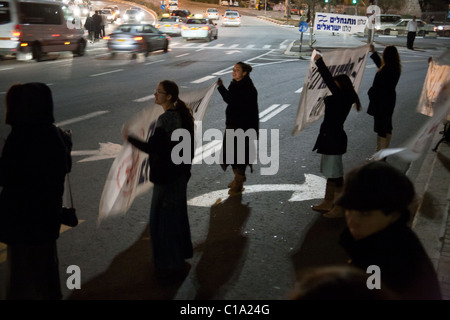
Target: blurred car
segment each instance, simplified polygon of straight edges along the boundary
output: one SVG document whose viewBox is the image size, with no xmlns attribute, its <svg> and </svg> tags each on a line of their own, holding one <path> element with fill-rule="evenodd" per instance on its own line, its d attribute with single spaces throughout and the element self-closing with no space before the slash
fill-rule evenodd
<svg viewBox="0 0 450 320">
<path fill-rule="evenodd" d="M 140 22 L 142 21 L 144 17 L 144 13 L 142 10 L 138 9 L 127 9 L 124 14 L 123 17 L 124 22 L 128 23 L 129 22 Z"/>
<path fill-rule="evenodd" d="M 228 0 L 230 1 L 226 0 L 222 0 L 221 3 L 222 6 L 234 6 L 238 7 L 239 6 L 239 2 L 238 1 Z"/>
<path fill-rule="evenodd" d="M 82 17 L 86 17 L 90 15 L 90 9 L 88 5 L 86 4 L 79 4 L 73 11 L 76 16 Z"/>
<path fill-rule="evenodd" d="M 180 35 L 181 33 L 181 27 L 184 23 L 181 17 L 175 16 L 162 16 L 156 25 L 156 28 L 163 33 L 164 33 L 172 35 Z"/>
<path fill-rule="evenodd" d="M 222 18 L 222 26 L 240 26 L 241 23 L 239 11 L 227 10 L 224 14 Z"/>
<path fill-rule="evenodd" d="M 105 10 L 111 10 L 112 13 L 114 18 L 114 21 L 118 20 L 117 19 L 120 15 L 120 11 L 117 6 L 108 6 L 103 8 Z"/>
<path fill-rule="evenodd" d="M 389 24 L 381 25 L 380 28 L 376 29 L 376 32 L 381 34 L 388 35 L 393 31 L 399 32 L 398 33 L 398 35 L 403 35 L 407 34 L 407 32 L 406 28 L 407 24 L 411 19 L 400 19 L 399 21 L 394 24 Z M 417 24 L 418 28 L 417 35 L 422 36 L 423 36 L 429 32 L 434 32 L 434 30 L 435 26 L 431 24 L 428 24 L 423 21 L 419 19 L 416 19 Z"/>
<path fill-rule="evenodd" d="M 178 8 L 178 2 L 170 1 L 169 0 L 169 4 L 168 7 L 169 11 L 177 10 Z"/>
<path fill-rule="evenodd" d="M 219 18 L 219 12 L 217 8 L 207 8 L 205 12 L 205 17 L 212 20 L 218 20 Z"/>
<path fill-rule="evenodd" d="M 108 23 L 113 23 L 115 20 L 115 16 L 112 11 L 113 10 L 107 9 L 101 9 L 100 11 L 99 9 L 99 14 L 105 15 L 107 19 Z"/>
<path fill-rule="evenodd" d="M 150 52 L 160 50 L 167 52 L 169 48 L 170 37 L 162 33 L 151 24 L 122 24 L 113 32 L 104 38 L 107 42 L 107 47 L 109 51 L 113 55 L 118 52 L 144 53 L 147 57 Z"/>
<path fill-rule="evenodd" d="M 209 41 L 213 39 L 217 39 L 218 35 L 218 31 L 217 24 L 213 23 L 210 19 L 206 18 L 197 18 L 189 18 L 182 27 L 181 35 L 184 40 L 193 39 L 205 39 Z"/>
<path fill-rule="evenodd" d="M 435 27 L 435 32 L 436 32 L 438 36 L 450 37 L 450 25 L 438 25 L 436 26 Z"/>
<path fill-rule="evenodd" d="M 185 9 L 180 9 L 176 10 L 173 10 L 171 13 L 172 16 L 177 16 L 181 17 L 184 22 L 185 20 L 186 22 L 187 18 L 191 17 L 191 12 L 189 10 Z"/>
</svg>

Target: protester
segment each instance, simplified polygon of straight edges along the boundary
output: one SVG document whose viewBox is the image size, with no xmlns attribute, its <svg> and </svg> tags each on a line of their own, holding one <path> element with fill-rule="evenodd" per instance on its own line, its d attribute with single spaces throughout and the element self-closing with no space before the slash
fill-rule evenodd
<svg viewBox="0 0 450 320">
<path fill-rule="evenodd" d="M 99 13 L 99 9 L 98 11 L 97 9 L 92 17 L 94 23 L 94 27 L 95 39 L 100 39 L 101 33 L 101 27 L 102 19 Z"/>
<path fill-rule="evenodd" d="M 167 79 L 158 84 L 155 94 L 155 102 L 163 107 L 164 113 L 158 118 L 154 134 L 145 142 L 129 135 L 126 128 L 124 128 L 124 137 L 133 145 L 140 150 L 149 154 L 150 168 L 150 181 L 154 183 L 150 215 L 150 231 L 154 264 L 159 278 L 163 280 L 184 276 L 188 266 L 185 260 L 193 257 L 193 252 L 187 207 L 187 187 L 191 174 L 191 165 L 194 152 L 194 121 L 190 110 L 183 101 L 179 99 L 179 89 L 176 83 Z M 188 163 L 175 164 L 171 156 L 172 148 L 180 142 L 171 140 L 172 133 L 177 129 L 183 129 L 191 138 L 191 157 Z"/>
<path fill-rule="evenodd" d="M 353 169 L 347 174 L 344 189 L 341 197 L 337 200 L 337 204 L 344 208 L 347 226 L 340 238 L 339 242 L 349 255 L 352 265 L 366 271 L 369 266 L 375 265 L 380 269 L 382 281 L 401 299 L 441 299 L 440 287 L 435 269 L 420 241 L 408 225 L 411 217 L 409 208 L 415 197 L 414 187 L 410 180 L 401 172 L 385 162 L 375 161 Z"/>
<path fill-rule="evenodd" d="M 92 43 L 94 43 L 95 35 L 95 24 L 93 18 L 92 18 L 89 13 L 88 15 L 85 22 L 84 27 L 88 32 L 88 40 Z"/>
<path fill-rule="evenodd" d="M 407 34 L 407 48 L 409 49 L 414 50 L 414 46 L 413 48 L 414 43 L 418 28 L 416 18 L 414 15 L 412 18 L 412 20 L 408 21 L 406 28 Z"/>
<path fill-rule="evenodd" d="M 11 85 L 6 95 L 6 112 L 5 123 L 11 126 L 11 131 L 6 140 L 0 162 L 0 184 L 3 188 L 0 194 L 0 242 L 7 243 L 6 280 L 6 298 L 26 300 L 55 299 L 62 299 L 58 266 L 57 243 L 61 222 L 65 174 L 68 165 L 66 161 L 70 156 L 67 151 L 59 128 L 55 127 L 54 123 L 52 94 L 49 87 L 41 82 Z"/>
<path fill-rule="evenodd" d="M 226 133 L 224 137 L 222 151 L 222 168 L 225 172 L 229 164 L 231 165 L 234 175 L 234 180 L 228 184 L 230 196 L 242 193 L 243 189 L 243 184 L 246 180 L 246 167 L 249 166 L 253 172 L 252 164 L 255 158 L 256 152 L 254 148 L 254 143 L 258 136 L 259 126 L 258 95 L 257 91 L 250 76 L 252 69 L 250 65 L 243 62 L 239 62 L 235 64 L 232 73 L 232 80 L 227 90 L 223 84 L 223 81 L 219 78 L 217 83 L 219 92 L 224 100 L 227 104 L 226 113 Z M 238 154 L 239 150 L 243 150 L 239 144 L 243 135 L 249 135 L 245 139 L 245 155 Z M 233 132 L 239 136 L 232 141 L 227 140 L 227 133 Z M 239 129 L 243 129 L 243 134 L 239 134 Z M 232 152 L 234 157 L 229 156 Z"/>
<path fill-rule="evenodd" d="M 100 12 L 100 16 L 102 20 L 101 21 L 100 26 L 101 36 L 102 38 L 105 37 L 106 33 L 105 29 L 108 24 L 108 22 L 106 14 Z"/>
<path fill-rule="evenodd" d="M 314 59 L 323 80 L 332 94 L 324 99 L 325 107 L 324 117 L 320 129 L 313 151 L 317 150 L 318 154 L 322 154 L 321 160 L 320 171 L 327 179 L 324 199 L 320 204 L 311 206 L 313 210 L 324 213 L 323 217 L 332 218 L 344 217 L 344 213 L 342 209 L 332 203 L 342 190 L 344 173 L 342 159 L 342 155 L 346 153 L 347 149 L 347 136 L 344 130 L 344 123 L 348 115 L 353 104 L 356 104 L 356 108 L 359 112 L 361 108 L 360 100 L 349 77 L 344 74 L 337 75 L 333 77 L 320 54 L 315 54 Z"/>
<path fill-rule="evenodd" d="M 289 300 L 385 300 L 395 300 L 396 297 L 386 285 L 380 281 L 380 287 L 369 287 L 368 282 L 372 284 L 369 278 L 371 274 L 353 266 L 343 265 L 333 265 L 331 266 L 317 267 L 305 270 L 302 276 L 288 296 Z"/>
<path fill-rule="evenodd" d="M 371 87 L 368 92 L 370 102 L 367 113 L 374 117 L 374 130 L 377 134 L 376 152 L 389 147 L 392 135 L 392 118 L 396 102 L 396 86 L 399 80 L 401 73 L 401 68 L 400 57 L 395 46 L 388 46 L 383 50 L 382 60 L 371 43 L 370 47 L 371 57 L 378 69 Z"/>
</svg>

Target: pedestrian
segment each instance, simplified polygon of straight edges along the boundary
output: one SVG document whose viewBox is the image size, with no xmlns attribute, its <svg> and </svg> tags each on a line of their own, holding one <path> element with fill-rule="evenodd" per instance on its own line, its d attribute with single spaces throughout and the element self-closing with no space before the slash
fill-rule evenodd
<svg viewBox="0 0 450 320">
<path fill-rule="evenodd" d="M 95 24 L 92 17 L 91 18 L 90 14 L 89 12 L 85 22 L 84 27 L 88 32 L 88 40 L 92 43 L 94 43 L 95 35 Z"/>
<path fill-rule="evenodd" d="M 381 59 L 375 49 L 373 43 L 370 46 L 371 57 L 378 68 L 372 85 L 368 92 L 369 102 L 367 113 L 374 117 L 374 130 L 377 134 L 376 152 L 389 147 L 392 135 L 392 118 L 396 102 L 396 86 L 399 80 L 401 73 L 401 64 L 399 54 L 395 46 L 389 46 L 385 47 Z"/>
<path fill-rule="evenodd" d="M 65 176 L 70 155 L 66 148 L 60 129 L 54 125 L 52 92 L 49 87 L 42 83 L 26 83 L 12 85 L 6 93 L 6 112 L 5 123 L 11 126 L 11 131 L 6 140 L 0 161 L 0 185 L 3 189 L 0 194 L 0 242 L 7 243 L 6 278 L 6 299 L 19 300 L 57 300 L 62 298 L 58 263 L 57 244 L 60 228 Z"/>
<path fill-rule="evenodd" d="M 99 10 L 96 10 L 93 16 L 92 16 L 94 24 L 94 27 L 95 39 L 100 39 L 101 31 L 101 27 L 102 19 L 100 15 Z"/>
<path fill-rule="evenodd" d="M 226 128 L 223 142 L 222 153 L 222 162 L 221 167 L 225 171 L 230 164 L 234 174 L 234 180 L 228 184 L 230 195 L 241 194 L 244 189 L 243 185 L 246 180 L 246 169 L 248 165 L 253 173 L 252 163 L 255 161 L 255 155 L 256 151 L 254 146 L 259 134 L 258 92 L 254 85 L 250 75 L 252 68 L 249 64 L 242 62 L 238 62 L 233 66 L 232 77 L 233 78 L 227 90 L 223 84 L 222 79 L 218 78 L 218 90 L 224 100 L 227 104 L 226 111 Z M 244 149 L 244 154 L 241 153 Z"/>
<path fill-rule="evenodd" d="M 158 278 L 162 280 L 178 279 L 186 275 L 186 271 L 189 266 L 184 260 L 193 257 L 193 251 L 187 207 L 187 187 L 191 174 L 191 167 L 194 151 L 194 122 L 191 110 L 187 106 L 179 97 L 179 89 L 175 81 L 165 80 L 159 83 L 155 94 L 155 103 L 163 107 L 164 113 L 158 118 L 154 134 L 145 142 L 128 134 L 125 127 L 123 136 L 134 146 L 140 150 L 149 154 L 150 168 L 150 181 L 154 183 L 150 215 L 150 231 L 153 260 Z M 178 142 L 171 140 L 172 133 L 178 129 L 184 129 L 191 139 L 191 160 L 186 163 L 175 164 L 171 156 L 172 149 Z"/>
<path fill-rule="evenodd" d="M 349 77 L 345 74 L 340 74 L 333 77 L 320 54 L 315 54 L 314 59 L 320 73 L 331 94 L 324 99 L 325 109 L 323 121 L 320 127 L 320 131 L 312 151 L 316 150 L 321 156 L 320 172 L 326 177 L 326 185 L 325 196 L 323 200 L 320 204 L 311 206 L 313 210 L 323 213 L 323 217 L 332 218 L 344 217 L 344 213 L 342 209 L 332 203 L 342 190 L 344 173 L 342 159 L 342 155 L 346 153 L 347 149 L 347 137 L 344 127 L 344 123 L 348 115 L 353 104 L 355 104 L 357 111 L 361 111 L 361 104 L 358 96 Z"/>
<path fill-rule="evenodd" d="M 341 197 L 337 200 L 337 204 L 345 208 L 346 228 L 340 236 L 339 243 L 346 251 L 350 257 L 351 265 L 366 271 L 369 266 L 376 266 L 380 272 L 381 280 L 401 299 L 442 300 L 437 274 L 431 261 L 418 238 L 409 226 L 411 216 L 409 208 L 415 198 L 415 192 L 413 184 L 402 172 L 385 162 L 379 161 L 374 161 L 351 170 L 346 177 L 344 189 Z"/>
<path fill-rule="evenodd" d="M 102 20 L 101 21 L 100 27 L 101 31 L 101 36 L 102 38 L 105 37 L 106 34 L 105 29 L 108 23 L 107 17 L 104 13 L 100 12 L 100 16 Z"/>
<path fill-rule="evenodd" d="M 413 47 L 418 28 L 416 20 L 416 16 L 413 16 L 411 20 L 409 20 L 406 27 L 407 35 L 407 48 L 411 50 L 415 50 L 414 49 Z"/>
</svg>

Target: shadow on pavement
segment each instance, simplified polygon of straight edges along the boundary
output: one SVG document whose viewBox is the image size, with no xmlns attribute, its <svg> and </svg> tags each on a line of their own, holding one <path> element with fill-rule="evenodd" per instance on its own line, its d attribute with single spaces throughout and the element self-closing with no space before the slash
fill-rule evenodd
<svg viewBox="0 0 450 320">
<path fill-rule="evenodd" d="M 345 227 L 345 218 L 335 219 L 331 219 L 319 217 L 309 230 L 302 242 L 300 249 L 292 255 L 292 260 L 296 274 L 297 281 L 301 277 L 304 272 L 311 268 L 333 265 L 338 265 L 347 264 L 348 257 L 345 251 L 338 243 L 339 237 Z"/>
<path fill-rule="evenodd" d="M 231 196 L 222 202 L 211 207 L 210 216 L 210 222 L 208 234 L 204 242 L 195 247 L 195 251 L 202 251 L 202 255 L 195 270 L 197 283 L 198 287 L 195 299 L 198 300 L 217 299 L 221 299 L 226 289 L 226 284 L 238 278 L 243 266 L 248 246 L 248 239 L 242 232 L 249 217 L 251 209 L 247 205 L 241 204 L 242 196 Z"/>
<path fill-rule="evenodd" d="M 68 298 L 68 300 L 168 300 L 174 298 L 184 279 L 180 279 L 169 284 L 162 284 L 156 280 L 154 265 L 151 262 L 151 249 L 149 235 L 149 227 L 148 225 L 139 239 L 129 248 L 117 256 L 106 271 L 87 282 L 82 284 L 82 290 L 74 291 Z"/>
</svg>

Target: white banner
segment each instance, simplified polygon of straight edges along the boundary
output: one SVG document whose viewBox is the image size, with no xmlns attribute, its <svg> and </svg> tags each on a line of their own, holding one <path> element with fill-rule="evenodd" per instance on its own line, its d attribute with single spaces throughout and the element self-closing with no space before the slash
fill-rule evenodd
<svg viewBox="0 0 450 320">
<path fill-rule="evenodd" d="M 366 15 L 368 19 L 367 24 L 368 28 L 370 29 L 381 26 L 380 25 L 380 16 L 379 16 L 381 12 L 380 7 L 379 7 L 376 5 L 369 5 L 366 11 Z"/>
<path fill-rule="evenodd" d="M 433 116 L 433 106 L 439 93 L 444 85 L 450 81 L 450 67 L 449 62 L 445 60 L 450 54 L 450 50 L 447 50 L 442 56 L 437 59 L 431 59 L 428 70 L 423 87 L 420 99 L 417 108 L 418 112 L 431 117 Z"/>
<path fill-rule="evenodd" d="M 310 66 L 305 78 L 299 104 L 295 126 L 294 125 L 293 135 L 297 134 L 308 125 L 316 121 L 322 117 L 324 113 L 324 99 L 330 92 L 319 73 L 315 63 L 314 58 L 316 51 L 314 50 L 311 57 Z M 363 75 L 366 63 L 367 55 L 371 45 L 365 45 L 356 48 L 348 49 L 342 49 L 325 52 L 322 54 L 324 61 L 329 69 L 333 76 L 340 74 L 347 74 L 351 79 L 356 92 L 358 92 Z"/>
<path fill-rule="evenodd" d="M 450 50 L 447 50 L 442 56 L 435 60 L 431 59 L 426 77 L 424 83 L 421 96 L 417 107 L 417 111 L 431 117 L 413 137 L 403 147 L 397 148 L 390 148 L 381 150 L 372 156 L 375 161 L 395 154 L 406 161 L 413 161 L 419 158 L 430 140 L 431 140 L 439 126 L 446 118 L 450 121 L 449 117 L 450 111 Z"/>
<path fill-rule="evenodd" d="M 99 209 L 99 222 L 108 217 L 125 213 L 129 208 L 136 197 L 150 189 L 153 184 L 149 181 L 150 174 L 149 155 L 141 151 L 134 147 L 129 143 L 125 142 L 122 149 L 115 159 L 109 172 L 101 197 Z M 145 141 L 153 134 L 158 117 L 163 113 L 163 108 L 158 105 L 154 105 L 143 110 L 136 115 L 124 125 L 130 134 L 137 137 Z M 180 92 L 180 99 L 184 101 L 193 112 L 194 120 L 201 121 L 209 104 L 210 99 L 217 85 L 214 83 L 208 88 L 197 90 L 193 90 L 184 94 Z"/>
<path fill-rule="evenodd" d="M 345 34 L 364 33 L 365 28 L 368 18 L 364 16 L 346 15 L 342 14 L 328 13 L 316 12 L 314 23 L 314 32 L 318 31 L 333 32 L 337 32 Z"/>
</svg>

